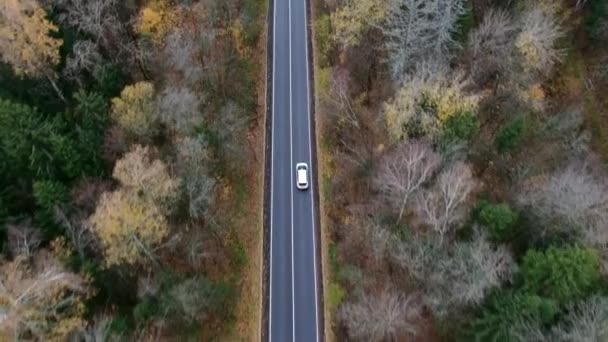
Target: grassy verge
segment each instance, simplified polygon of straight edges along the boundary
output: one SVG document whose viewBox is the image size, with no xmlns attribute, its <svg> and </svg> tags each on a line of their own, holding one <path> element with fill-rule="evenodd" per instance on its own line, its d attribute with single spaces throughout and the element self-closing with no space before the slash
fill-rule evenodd
<svg viewBox="0 0 608 342">
<path fill-rule="evenodd" d="M 331 151 L 328 145 L 324 143 L 326 131 L 324 125 L 324 118 L 326 114 L 319 105 L 319 100 L 327 90 L 327 82 L 323 82 L 323 77 L 319 77 L 322 71 L 322 63 L 326 63 L 323 51 L 328 50 L 319 37 L 318 17 L 324 13 L 320 0 L 312 0 L 311 23 L 313 50 L 315 92 L 316 138 L 316 143 L 318 150 L 318 167 L 320 212 L 321 246 L 323 277 L 324 301 L 324 333 L 326 341 L 330 342 L 337 341 L 334 332 L 334 318 L 337 307 L 344 296 L 340 285 L 334 282 L 334 269 L 330 251 L 331 237 L 328 214 L 331 198 L 331 192 L 329 179 L 332 168 L 332 158 Z"/>
<path fill-rule="evenodd" d="M 248 31 L 254 38 L 249 39 L 256 42 L 255 51 L 252 55 L 252 62 L 262 67 L 257 68 L 254 76 L 256 87 L 256 115 L 249 128 L 247 136 L 247 146 L 249 154 L 249 172 L 244 175 L 244 188 L 240 197 L 244 198 L 243 214 L 237 222 L 239 237 L 232 254 L 232 258 L 238 261 L 240 270 L 237 285 L 239 292 L 239 299 L 235 309 L 235 324 L 228 334 L 221 339 L 227 341 L 257 341 L 261 335 L 262 295 L 263 249 L 263 208 L 264 130 L 266 79 L 266 16 L 268 5 L 268 0 L 250 0 L 247 9 L 246 17 L 256 17 L 255 23 L 244 19 Z"/>
</svg>

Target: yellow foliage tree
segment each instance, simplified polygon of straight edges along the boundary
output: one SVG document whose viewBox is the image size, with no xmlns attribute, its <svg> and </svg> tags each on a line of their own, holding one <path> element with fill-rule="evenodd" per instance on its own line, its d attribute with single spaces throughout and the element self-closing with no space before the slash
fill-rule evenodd
<svg viewBox="0 0 608 342">
<path fill-rule="evenodd" d="M 148 36 L 157 44 L 162 44 L 169 31 L 175 27 L 177 15 L 176 12 L 166 0 L 152 0 L 140 10 L 139 18 L 136 24 L 136 31 L 143 35 Z"/>
<path fill-rule="evenodd" d="M 122 189 L 114 192 L 103 194 L 94 214 L 91 218 L 92 227 L 98 235 L 105 250 L 106 262 L 108 266 L 126 263 L 133 264 L 141 262 L 146 258 L 154 260 L 154 248 L 164 240 L 169 233 L 168 223 L 161 211 L 156 205 L 148 202 L 133 192 Z"/>
<path fill-rule="evenodd" d="M 394 98 L 388 101 L 385 106 L 385 115 L 388 131 L 395 140 L 407 138 L 408 132 L 413 130 L 436 137 L 441 131 L 448 120 L 455 115 L 466 112 L 476 113 L 480 96 L 468 93 L 466 90 L 469 85 L 469 81 L 462 72 L 450 72 L 446 66 L 442 64 L 423 62 L 417 68 L 415 73 L 406 77 Z"/>
<path fill-rule="evenodd" d="M 359 44 L 363 34 L 369 29 L 380 24 L 387 14 L 389 7 L 389 1 L 385 0 L 352 0 L 332 14 L 331 21 L 335 32 L 334 36 L 337 41 L 346 46 L 353 46 Z"/>
<path fill-rule="evenodd" d="M 113 173 L 113 177 L 121 182 L 124 187 L 140 195 L 146 200 L 161 206 L 166 204 L 176 198 L 179 181 L 171 177 L 165 164 L 159 160 L 152 161 L 150 157 L 149 148 L 136 145 L 133 149 L 116 162 Z"/>
<path fill-rule="evenodd" d="M 148 138 L 152 136 L 156 133 L 157 129 L 154 98 L 154 88 L 152 84 L 148 82 L 139 82 L 133 85 L 127 86 L 122 90 L 120 97 L 112 99 L 112 117 L 119 125 L 128 132 L 142 138 Z"/>
<path fill-rule="evenodd" d="M 84 325 L 83 316 L 85 312 L 84 302 L 90 292 L 88 281 L 82 277 L 67 270 L 52 253 L 45 250 L 40 250 L 32 257 L 18 256 L 11 262 L 4 261 L 0 262 L 0 310 L 1 314 L 0 323 L 0 336 L 2 341 L 32 340 L 49 341 L 64 341 L 69 339 L 70 334 Z"/>
<path fill-rule="evenodd" d="M 59 63 L 60 59 L 59 49 L 62 44 L 62 40 L 50 37 L 49 33 L 58 31 L 57 27 L 46 19 L 46 13 L 35 0 L 1 0 L 0 5 L 0 53 L 2 60 L 12 66 L 17 75 L 38 77 L 43 75 L 48 77 L 50 70 Z"/>
</svg>

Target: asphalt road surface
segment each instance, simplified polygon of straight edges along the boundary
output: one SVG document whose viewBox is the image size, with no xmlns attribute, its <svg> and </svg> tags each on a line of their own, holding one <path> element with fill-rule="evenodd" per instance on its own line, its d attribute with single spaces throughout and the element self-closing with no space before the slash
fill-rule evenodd
<svg viewBox="0 0 608 342">
<path fill-rule="evenodd" d="M 319 342 L 321 337 L 320 326 L 321 309 L 319 303 L 317 271 L 320 259 L 316 253 L 315 216 L 314 194 L 316 190 L 316 168 L 311 163 L 313 151 L 316 147 L 312 138 L 312 129 L 310 101 L 310 75 L 308 63 L 307 0 L 274 0 L 273 35 L 272 128 L 270 218 L 270 274 L 268 336 L 271 342 L 303 341 L 308 342 Z M 297 190 L 295 183 L 295 165 L 301 161 L 309 165 L 309 189 L 305 191 Z"/>
</svg>

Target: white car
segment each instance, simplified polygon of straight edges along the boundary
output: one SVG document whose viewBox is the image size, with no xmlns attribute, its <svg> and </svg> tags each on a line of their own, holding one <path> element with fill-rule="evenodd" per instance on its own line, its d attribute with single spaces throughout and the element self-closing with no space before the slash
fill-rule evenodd
<svg viewBox="0 0 608 342">
<path fill-rule="evenodd" d="M 308 180 L 308 165 L 305 163 L 299 163 L 297 164 L 296 165 L 296 182 L 297 188 L 301 190 L 305 190 L 308 189 L 309 185 Z"/>
</svg>

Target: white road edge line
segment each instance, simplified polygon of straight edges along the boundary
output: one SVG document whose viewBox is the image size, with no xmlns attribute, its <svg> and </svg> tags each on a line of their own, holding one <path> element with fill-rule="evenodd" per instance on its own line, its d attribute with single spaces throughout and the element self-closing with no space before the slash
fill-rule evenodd
<svg viewBox="0 0 608 342">
<path fill-rule="evenodd" d="M 274 127 L 275 123 L 275 98 L 276 58 L 276 0 L 274 0 L 273 3 L 273 56 L 272 54 L 273 61 L 272 70 L 273 76 L 272 93 L 271 132 L 271 165 L 270 172 L 271 182 L 270 205 L 270 257 L 269 264 L 270 270 L 269 305 L 268 330 L 269 342 L 272 342 L 272 284 L 273 274 L 272 270 L 273 252 L 272 244 L 273 238 L 273 205 L 274 173 L 273 166 L 274 168 L 275 137 L 274 139 L 275 131 Z"/>
<path fill-rule="evenodd" d="M 291 194 L 291 260 L 292 298 L 292 340 L 295 342 L 295 332 L 296 328 L 295 311 L 295 304 L 294 261 L 294 206 L 294 189 L 293 191 L 294 183 L 294 179 L 293 179 L 295 170 L 293 169 L 294 165 L 293 160 L 293 118 L 292 73 L 292 27 L 291 20 L 292 16 L 291 5 L 292 0 L 288 0 L 288 8 L 289 38 L 289 102 L 290 110 L 289 108 L 290 128 L 290 160 L 289 171 L 291 175 L 291 184 L 290 188 Z"/>
<path fill-rule="evenodd" d="M 314 286 L 315 300 L 315 325 L 316 341 L 319 342 L 318 308 L 318 296 L 317 291 L 318 291 L 317 268 L 316 251 L 317 253 L 316 244 L 315 213 L 314 190 L 314 173 L 312 154 L 312 147 L 313 143 L 312 138 L 311 112 L 310 89 L 310 77 L 309 62 L 308 39 L 308 25 L 310 24 L 308 20 L 308 4 L 307 0 L 304 0 L 305 30 L 306 71 L 307 93 L 307 117 L 309 141 L 309 150 L 311 182 L 312 184 L 310 194 L 311 204 L 313 247 L 313 254 L 314 278 L 315 282 Z"/>
</svg>

